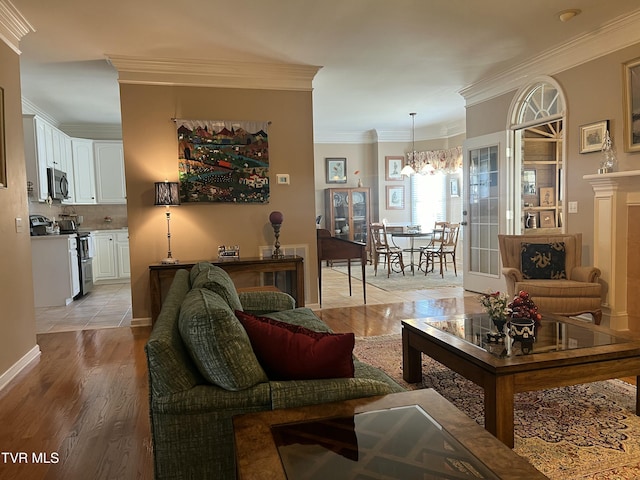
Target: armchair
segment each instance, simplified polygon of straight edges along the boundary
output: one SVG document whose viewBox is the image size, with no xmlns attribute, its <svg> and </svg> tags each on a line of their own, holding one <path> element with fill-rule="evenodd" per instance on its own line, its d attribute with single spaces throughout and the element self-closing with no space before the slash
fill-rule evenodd
<svg viewBox="0 0 640 480">
<path fill-rule="evenodd" d="M 502 271 L 507 283 L 507 293 L 511 296 L 521 290 L 527 291 L 538 306 L 541 311 L 566 316 L 578 315 L 588 313 L 592 315 L 595 324 L 599 325 L 602 317 L 601 300 L 600 270 L 594 266 L 581 266 L 582 246 L 582 234 L 571 234 L 529 235 L 498 235 L 499 247 L 503 266 Z M 533 273 L 533 267 L 546 266 L 551 268 L 540 274 Z M 552 267 L 551 262 L 559 263 Z"/>
</svg>

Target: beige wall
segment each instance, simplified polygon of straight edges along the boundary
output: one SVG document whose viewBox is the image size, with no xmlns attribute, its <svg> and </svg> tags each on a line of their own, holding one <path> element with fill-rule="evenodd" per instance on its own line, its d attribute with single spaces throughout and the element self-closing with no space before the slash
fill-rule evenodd
<svg viewBox="0 0 640 480">
<path fill-rule="evenodd" d="M 0 242 L 3 252 L 0 270 L 0 303 L 2 311 L 0 315 L 0 383 L 2 383 L 2 376 L 24 356 L 36 346 L 34 304 L 31 263 L 31 249 L 29 227 L 23 140 L 19 60 L 18 55 L 0 40 L 0 85 L 4 90 L 4 115 L 8 188 L 0 188 Z M 18 217 L 22 219 L 23 227 L 20 233 L 16 232 L 15 221 Z"/>
<path fill-rule="evenodd" d="M 122 84 L 120 88 L 127 191 L 127 204 L 130 241 L 132 304 L 134 319 L 150 318 L 148 266 L 167 256 L 165 210 L 154 206 L 154 182 L 166 179 L 176 181 L 178 176 L 177 143 L 174 118 L 194 119 L 271 121 L 269 128 L 271 192 L 269 204 L 239 204 L 219 203 L 187 204 L 171 209 L 171 245 L 174 258 L 189 261 L 217 258 L 217 245 L 239 245 L 242 257 L 258 257 L 258 247 L 274 243 L 273 231 L 268 219 L 270 212 L 276 210 L 283 211 L 284 219 L 280 239 L 282 245 L 308 245 L 311 260 L 316 258 L 312 107 L 311 92 L 305 92 L 135 85 Z M 305 269 L 314 283 L 308 286 L 309 303 L 317 303 L 317 266 L 314 260 L 305 262 Z M 290 175 L 290 185 L 276 185 L 273 179 L 279 173 Z"/>
<path fill-rule="evenodd" d="M 640 154 L 624 153 L 623 139 L 622 63 L 640 56 L 640 44 L 633 46 L 560 73 L 553 77 L 559 83 L 565 95 L 567 113 L 566 132 L 566 195 L 565 202 L 578 202 L 578 213 L 565 215 L 567 232 L 581 232 L 583 236 L 583 262 L 589 264 L 593 262 L 593 245 L 594 193 L 589 183 L 583 180 L 583 175 L 596 173 L 601 159 L 598 152 L 583 154 L 579 154 L 580 126 L 603 120 L 609 120 L 611 134 L 618 154 L 619 170 L 631 170 L 640 169 Z M 505 130 L 511 103 L 516 92 L 512 92 L 467 108 L 467 137 L 472 138 L 487 134 Z"/>
</svg>

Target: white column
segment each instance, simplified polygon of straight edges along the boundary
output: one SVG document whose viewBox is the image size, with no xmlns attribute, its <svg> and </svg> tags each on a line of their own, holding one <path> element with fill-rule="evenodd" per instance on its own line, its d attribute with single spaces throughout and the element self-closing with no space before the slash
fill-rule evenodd
<svg viewBox="0 0 640 480">
<path fill-rule="evenodd" d="M 627 171 L 607 174 L 598 174 L 586 175 L 582 177 L 590 183 L 595 193 L 594 202 L 594 265 L 602 271 L 601 280 L 604 292 L 603 305 L 603 317 L 608 320 L 611 328 L 618 330 L 629 329 L 627 306 L 627 265 L 628 205 L 635 204 L 640 194 L 640 171 Z"/>
</svg>

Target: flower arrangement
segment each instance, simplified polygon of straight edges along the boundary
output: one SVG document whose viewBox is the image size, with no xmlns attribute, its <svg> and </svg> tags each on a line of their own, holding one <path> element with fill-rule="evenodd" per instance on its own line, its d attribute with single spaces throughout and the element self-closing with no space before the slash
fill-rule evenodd
<svg viewBox="0 0 640 480">
<path fill-rule="evenodd" d="M 508 319 L 510 312 L 509 303 L 509 299 L 507 295 L 498 291 L 480 295 L 479 300 L 484 307 L 491 319 L 505 321 Z"/>
</svg>

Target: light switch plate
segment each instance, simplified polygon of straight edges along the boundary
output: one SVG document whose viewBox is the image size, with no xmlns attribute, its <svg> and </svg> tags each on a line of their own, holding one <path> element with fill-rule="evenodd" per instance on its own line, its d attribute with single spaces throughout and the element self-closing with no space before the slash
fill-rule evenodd
<svg viewBox="0 0 640 480">
<path fill-rule="evenodd" d="M 23 222 L 21 217 L 16 217 L 15 220 L 15 227 L 16 233 L 22 233 L 23 227 Z"/>
<path fill-rule="evenodd" d="M 571 201 L 573 202 L 568 202 L 568 213 L 578 213 L 578 202 L 576 201 Z"/>
<path fill-rule="evenodd" d="M 289 185 L 290 183 L 290 178 L 289 174 L 276 174 L 276 183 L 279 185 Z"/>
</svg>

